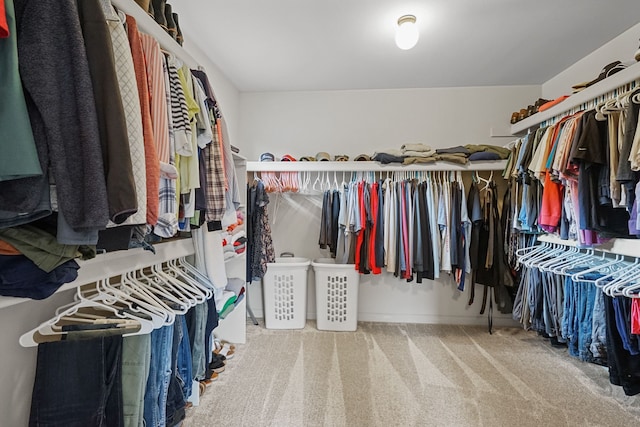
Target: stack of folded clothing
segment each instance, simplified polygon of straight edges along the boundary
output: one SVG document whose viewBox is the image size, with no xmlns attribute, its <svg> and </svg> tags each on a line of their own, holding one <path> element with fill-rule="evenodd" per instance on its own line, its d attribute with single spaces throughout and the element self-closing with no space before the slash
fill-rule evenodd
<svg viewBox="0 0 640 427">
<path fill-rule="evenodd" d="M 247 241 L 244 226 L 244 216 L 242 212 L 238 211 L 237 214 L 237 222 L 232 224 L 227 227 L 226 231 L 222 233 L 222 239 L 224 258 L 229 259 L 243 253 L 246 249 L 246 243 Z"/>
<path fill-rule="evenodd" d="M 401 149 L 387 149 L 375 152 L 371 160 L 377 161 L 383 164 L 398 163 L 403 163 L 404 159 L 404 155 Z"/>
<path fill-rule="evenodd" d="M 235 251 L 233 250 L 233 246 L 231 242 L 231 237 L 230 233 L 226 232 L 222 232 L 222 240 L 224 259 L 226 260 L 231 258 L 235 256 Z"/>
<path fill-rule="evenodd" d="M 401 149 L 404 157 L 403 164 L 428 163 L 432 163 L 436 161 L 436 156 L 435 158 L 436 151 L 431 148 L 431 147 L 421 143 L 408 143 L 402 145 Z"/>
<path fill-rule="evenodd" d="M 216 297 L 216 306 L 218 309 L 219 317 L 223 319 L 241 302 L 245 295 L 245 281 L 240 278 L 229 278 L 225 289 L 220 292 L 220 298 Z M 220 305 L 218 305 L 218 301 L 220 301 Z"/>
<path fill-rule="evenodd" d="M 437 149 L 436 152 L 436 157 L 438 161 L 444 161 L 456 163 L 461 164 L 466 164 L 468 161 L 468 157 L 471 153 L 466 147 L 460 146 L 449 147 L 451 148 Z"/>
<path fill-rule="evenodd" d="M 0 230 L 0 295 L 5 296 L 41 299 L 49 297 L 62 285 L 73 281 L 77 278 L 79 266 L 76 262 L 75 258 L 89 259 L 96 256 L 96 246 L 63 245 L 57 242 L 55 222 L 51 224 L 45 219 L 33 223 Z"/>
<path fill-rule="evenodd" d="M 508 159 L 510 151 L 508 148 L 498 146 L 490 145 L 466 145 L 465 147 L 470 153 L 468 158 L 470 161 L 493 160 L 497 160 Z"/>
<path fill-rule="evenodd" d="M 506 159 L 509 155 L 509 149 L 503 147 L 491 145 L 475 145 L 471 144 L 463 146 L 457 146 L 433 150 L 430 146 L 420 143 L 408 143 L 402 145 L 401 149 L 387 149 L 375 152 L 372 159 L 384 164 L 394 163 L 411 164 L 425 164 L 440 161 L 452 162 L 459 164 L 466 164 L 470 161 L 495 160 Z"/>
<path fill-rule="evenodd" d="M 225 288 L 216 288 L 214 294 L 215 304 L 218 314 L 221 319 L 225 318 L 233 309 L 235 307 L 235 303 L 237 299 L 237 295 L 233 292 L 228 290 Z"/>
<path fill-rule="evenodd" d="M 237 233 L 232 236 L 232 240 L 233 248 L 236 254 L 241 254 L 245 252 L 246 248 L 246 244 L 247 240 L 244 231 L 240 231 L 242 232 Z"/>
</svg>

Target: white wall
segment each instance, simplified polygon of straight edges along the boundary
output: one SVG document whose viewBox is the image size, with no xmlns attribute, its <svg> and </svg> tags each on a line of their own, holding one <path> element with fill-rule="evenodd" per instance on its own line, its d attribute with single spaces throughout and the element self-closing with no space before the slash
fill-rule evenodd
<svg viewBox="0 0 640 427">
<path fill-rule="evenodd" d="M 297 157 L 322 151 L 353 156 L 362 153 L 371 153 L 379 148 L 396 147 L 407 141 L 420 141 L 439 148 L 471 143 L 503 145 L 514 137 L 490 138 L 490 129 L 499 130 L 506 136 L 511 112 L 521 105 L 526 105 L 539 96 L 539 86 L 503 87 L 312 92 L 241 93 L 241 140 L 251 159 L 256 159 L 261 152 L 269 151 L 278 156 L 289 153 Z M 468 294 L 459 294 L 451 280 L 426 281 L 421 285 L 400 280 L 389 274 L 378 276 L 361 276 L 359 320 L 403 322 L 485 324 L 487 317 L 478 315 L 481 295 L 471 307 L 467 306 Z M 269 209 L 276 254 L 287 251 L 312 259 L 328 255 L 317 246 L 319 227 L 321 199 L 317 196 L 292 195 L 278 196 L 273 194 Z M 263 315 L 260 284 L 250 285 L 250 303 L 256 315 Z M 308 317 L 315 317 L 314 276 L 310 275 Z M 511 324 L 507 316 L 496 316 Z"/>
<path fill-rule="evenodd" d="M 185 45 L 191 55 L 199 64 L 205 68 L 208 78 L 216 97 L 216 99 L 222 111 L 229 133 L 230 143 L 236 146 L 240 147 L 238 140 L 240 94 L 238 90 L 233 84 L 207 56 L 195 45 Z"/>
<path fill-rule="evenodd" d="M 240 97 L 241 143 L 249 159 L 257 159 L 262 152 L 269 151 L 279 157 L 287 153 L 297 157 L 304 155 L 314 155 L 319 151 L 353 156 L 363 153 L 371 154 L 377 149 L 393 147 L 399 148 L 405 142 L 420 141 L 436 147 L 483 143 L 503 145 L 512 138 L 490 138 L 490 128 L 502 135 L 508 135 L 510 114 L 540 96 L 540 86 L 506 86 L 502 87 L 476 87 L 454 88 L 334 91 L 314 92 L 282 92 L 242 93 Z"/>
<path fill-rule="evenodd" d="M 571 87 L 578 83 L 591 80 L 597 77 L 604 66 L 617 60 L 627 64 L 635 62 L 634 55 L 639 46 L 640 28 L 640 23 L 639 23 L 577 62 L 546 82 L 542 86 L 542 97 L 548 99 L 554 99 L 562 95 L 570 95 L 572 91 Z"/>
<path fill-rule="evenodd" d="M 0 426 L 7 427 L 28 425 L 37 354 L 37 347 L 25 348 L 21 347 L 18 341 L 20 336 L 51 317 L 54 313 L 56 308 L 72 300 L 73 292 L 65 291 L 42 301 L 26 301 L 21 304 L 0 308 L 0 340 L 2 344 L 0 370 L 0 415 Z"/>
</svg>

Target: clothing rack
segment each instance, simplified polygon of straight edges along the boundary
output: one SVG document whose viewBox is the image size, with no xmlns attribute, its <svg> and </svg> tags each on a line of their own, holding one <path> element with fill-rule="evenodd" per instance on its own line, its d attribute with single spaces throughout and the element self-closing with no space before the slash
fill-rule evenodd
<svg viewBox="0 0 640 427">
<path fill-rule="evenodd" d="M 583 249 L 592 249 L 599 252 L 636 258 L 640 256 L 640 240 L 634 239 L 615 238 L 610 240 L 607 242 L 591 247 L 586 247 Z M 554 235 L 548 234 L 546 235 L 540 235 L 537 240 L 543 242 L 571 247 L 579 247 L 576 241 L 561 239 Z"/>
<path fill-rule="evenodd" d="M 631 88 L 640 86 L 640 63 L 636 63 L 573 95 L 547 110 L 535 114 L 512 125 L 511 130 L 511 135 L 523 135 L 529 130 L 537 128 L 541 124 L 549 121 L 554 122 L 563 117 L 581 109 L 588 109 L 593 107 L 597 103 L 615 96 Z"/>
</svg>

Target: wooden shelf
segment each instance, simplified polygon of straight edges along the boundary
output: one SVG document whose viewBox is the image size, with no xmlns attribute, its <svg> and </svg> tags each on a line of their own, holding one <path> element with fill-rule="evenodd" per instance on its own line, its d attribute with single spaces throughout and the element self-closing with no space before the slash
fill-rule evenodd
<svg viewBox="0 0 640 427">
<path fill-rule="evenodd" d="M 484 161 L 470 162 L 466 165 L 462 165 L 448 162 L 438 162 L 427 164 L 414 164 L 410 165 L 392 164 L 387 165 L 372 161 L 358 161 L 336 162 L 332 161 L 308 162 L 269 162 L 247 161 L 247 172 L 264 172 L 268 171 L 279 172 L 309 171 L 314 172 L 334 171 L 339 172 L 378 172 L 411 171 L 478 171 L 501 170 L 505 168 L 507 160 L 498 160 L 496 161 Z"/>
<path fill-rule="evenodd" d="M 626 84 L 640 79 L 640 62 L 634 64 L 591 86 L 573 95 L 556 105 L 542 112 L 539 112 L 511 126 L 511 135 L 521 135 L 527 132 L 527 130 L 534 130 L 543 122 L 560 115 L 564 115 L 572 109 L 580 106 L 602 95 L 609 93 Z"/>
</svg>

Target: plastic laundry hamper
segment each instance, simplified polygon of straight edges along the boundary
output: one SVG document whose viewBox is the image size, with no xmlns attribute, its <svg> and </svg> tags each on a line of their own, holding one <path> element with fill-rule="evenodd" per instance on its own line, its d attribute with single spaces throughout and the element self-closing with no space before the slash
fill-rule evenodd
<svg viewBox="0 0 640 427">
<path fill-rule="evenodd" d="M 267 263 L 267 270 L 263 278 L 263 293 L 265 320 L 265 328 L 270 329 L 301 329 L 305 327 L 307 310 L 307 275 L 310 263 L 309 259 L 297 257 L 279 257 L 272 263 Z"/>
<path fill-rule="evenodd" d="M 357 327 L 358 301 L 359 273 L 355 270 L 354 264 L 336 264 L 334 259 L 327 258 L 316 259 L 312 264 L 315 273 L 317 320 L 317 329 L 333 331 L 355 331 Z"/>
</svg>

